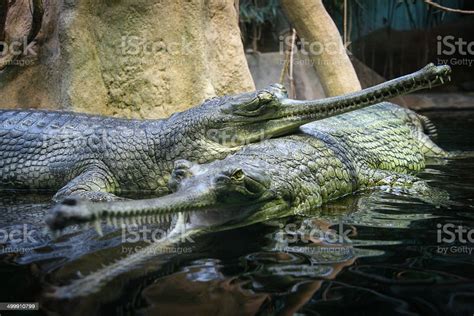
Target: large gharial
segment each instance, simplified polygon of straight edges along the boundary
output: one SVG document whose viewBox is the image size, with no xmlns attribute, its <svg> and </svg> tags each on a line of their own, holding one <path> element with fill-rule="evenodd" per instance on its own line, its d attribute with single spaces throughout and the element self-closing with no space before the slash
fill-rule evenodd
<svg viewBox="0 0 474 316">
<path fill-rule="evenodd" d="M 239 150 L 243 145 L 267 138 L 293 133 L 303 124 L 374 104 L 397 95 L 440 84 L 449 79 L 450 71 L 449 66 L 435 66 L 430 64 L 418 72 L 357 92 L 343 96 L 311 101 L 300 101 L 288 99 L 283 87 L 277 84 L 258 91 L 208 100 L 200 105 L 162 120 L 131 120 L 64 112 L 25 110 L 0 110 L 0 190 L 20 189 L 57 192 L 52 200 L 58 201 L 69 196 L 77 196 L 95 201 L 110 201 L 122 196 L 138 192 L 156 197 L 169 193 L 168 182 L 175 160 L 184 159 L 199 163 L 204 163 L 223 158 Z"/>
<path fill-rule="evenodd" d="M 266 140 L 256 144 L 251 144 L 224 159 L 201 165 L 182 160 L 176 162 L 170 181 L 170 186 L 174 193 L 156 199 L 94 203 L 74 198 L 66 200 L 54 208 L 47 221 L 51 228 L 60 229 L 71 224 L 106 219 L 113 223 L 168 222 L 175 226 L 168 235 L 146 248 L 70 284 L 56 289 L 55 296 L 64 298 L 87 295 L 98 290 L 103 285 L 123 272 L 135 268 L 156 255 L 158 249 L 171 245 L 185 236 L 211 231 L 217 227 L 225 229 L 294 214 L 304 214 L 326 202 L 357 191 L 380 189 L 410 194 L 437 205 L 447 202 L 448 198 L 444 192 L 431 187 L 412 174 L 424 168 L 427 157 L 444 158 L 450 155 L 438 146 L 423 132 L 435 130 L 428 119 L 411 111 L 390 103 L 382 103 L 370 107 L 312 123 L 304 126 L 301 134 Z"/>
</svg>

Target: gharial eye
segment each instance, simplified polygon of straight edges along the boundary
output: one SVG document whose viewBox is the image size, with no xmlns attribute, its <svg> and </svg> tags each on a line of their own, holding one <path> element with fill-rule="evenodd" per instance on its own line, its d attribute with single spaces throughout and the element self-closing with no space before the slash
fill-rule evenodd
<svg viewBox="0 0 474 316">
<path fill-rule="evenodd" d="M 260 101 L 263 102 L 269 102 L 273 100 L 274 96 L 273 94 L 267 91 L 260 91 L 257 96 Z"/>
<path fill-rule="evenodd" d="M 262 91 L 257 94 L 257 95 L 255 99 L 245 105 L 245 110 L 248 111 L 255 111 L 259 109 L 266 104 L 273 100 L 273 94 L 267 91 Z"/>
<path fill-rule="evenodd" d="M 246 111 L 251 111 L 249 112 L 255 111 L 262 107 L 263 103 L 262 103 L 258 101 L 260 100 L 256 99 L 251 102 L 246 104 L 244 108 L 245 108 Z"/>
<path fill-rule="evenodd" d="M 244 172 L 240 169 L 239 169 L 235 171 L 234 171 L 231 176 L 231 179 L 235 181 L 241 181 L 243 180 L 245 176 Z"/>
</svg>

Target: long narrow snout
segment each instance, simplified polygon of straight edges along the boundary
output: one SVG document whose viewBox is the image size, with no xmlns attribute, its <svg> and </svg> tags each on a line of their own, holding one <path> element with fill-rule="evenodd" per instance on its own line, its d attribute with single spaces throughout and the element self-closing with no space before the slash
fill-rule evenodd
<svg viewBox="0 0 474 316">
<path fill-rule="evenodd" d="M 90 222 L 102 219 L 113 219 L 129 217 L 151 217 L 154 222 L 170 221 L 172 215 L 178 214 L 210 207 L 216 203 L 216 199 L 212 190 L 205 189 L 199 190 L 188 190 L 180 191 L 162 197 L 150 199 L 107 202 L 100 202 L 96 203 L 74 198 L 69 198 L 58 204 L 52 209 L 46 220 L 48 227 L 53 230 L 60 230 L 70 225 Z"/>
<path fill-rule="evenodd" d="M 430 88 L 443 84 L 450 80 L 451 69 L 448 65 L 438 66 L 433 64 L 429 64 L 420 70 L 411 74 L 388 81 L 375 86 L 352 93 L 344 95 L 316 100 L 303 101 L 290 99 L 281 99 L 283 107 L 275 121 L 284 129 L 282 122 L 288 122 L 287 128 L 292 126 L 291 121 L 297 127 L 305 123 L 329 117 L 365 107 L 388 100 L 394 97 L 413 92 L 421 89 Z M 275 129 L 279 128 L 276 124 Z"/>
</svg>

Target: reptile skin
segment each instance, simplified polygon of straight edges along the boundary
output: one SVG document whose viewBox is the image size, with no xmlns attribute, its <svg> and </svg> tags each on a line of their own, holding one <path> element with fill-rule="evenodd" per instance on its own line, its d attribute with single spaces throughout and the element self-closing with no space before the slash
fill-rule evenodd
<svg viewBox="0 0 474 316">
<path fill-rule="evenodd" d="M 95 203 L 74 199 L 67 200 L 55 207 L 47 220 L 50 227 L 59 229 L 71 224 L 93 221 L 104 218 L 114 223 L 125 223 L 164 222 L 171 215 L 178 215 L 174 221 L 175 229 L 164 238 L 135 253 L 66 286 L 56 288 L 54 296 L 65 298 L 83 296 L 94 292 L 121 273 L 133 269 L 155 256 L 161 248 L 166 247 L 188 236 L 218 229 L 226 229 L 293 214 L 305 214 L 326 202 L 360 190 L 380 188 L 405 192 L 430 203 L 439 205 L 447 201 L 445 193 L 430 187 L 422 180 L 411 174 L 424 168 L 426 157 L 447 157 L 447 153 L 431 141 L 424 131 L 433 131 L 433 127 L 426 118 L 411 111 L 389 103 L 382 103 L 370 107 L 312 123 L 304 126 L 302 134 L 267 140 L 257 144 L 248 145 L 236 153 L 222 160 L 200 165 L 178 160 L 169 185 L 177 192 L 156 199 L 102 203 Z"/>
<path fill-rule="evenodd" d="M 56 192 L 55 201 L 74 195 L 95 201 L 109 201 L 133 193 L 160 196 L 170 192 L 167 185 L 175 160 L 185 159 L 198 163 L 204 163 L 224 158 L 228 155 L 239 150 L 244 145 L 268 138 L 296 132 L 300 126 L 306 123 L 370 105 L 394 96 L 443 83 L 443 78 L 449 79 L 450 67 L 429 65 L 417 72 L 349 95 L 313 101 L 298 101 L 288 99 L 282 86 L 276 85 L 254 92 L 208 100 L 201 105 L 163 120 L 130 120 L 73 113 L 27 110 L 0 110 L 0 190 L 19 189 Z"/>
<path fill-rule="evenodd" d="M 175 193 L 155 199 L 106 203 L 88 203 L 84 201 L 69 199 L 56 206 L 48 222 L 52 228 L 61 228 L 68 224 L 92 220 L 104 217 L 128 217 L 138 215 L 164 215 L 211 207 L 231 208 L 235 203 L 240 211 L 244 204 L 252 205 L 269 202 L 269 207 L 274 207 L 275 202 L 280 207 L 304 212 L 331 200 L 364 188 L 385 185 L 411 189 L 414 183 L 423 184 L 410 174 L 424 169 L 426 157 L 447 157 L 448 153 L 437 146 L 423 131 L 434 129 L 428 119 L 412 111 L 390 103 L 381 103 L 370 107 L 308 124 L 302 127 L 303 133 L 264 141 L 246 146 L 227 158 L 206 164 L 198 164 L 185 160 L 177 160 L 168 185 Z"/>
</svg>

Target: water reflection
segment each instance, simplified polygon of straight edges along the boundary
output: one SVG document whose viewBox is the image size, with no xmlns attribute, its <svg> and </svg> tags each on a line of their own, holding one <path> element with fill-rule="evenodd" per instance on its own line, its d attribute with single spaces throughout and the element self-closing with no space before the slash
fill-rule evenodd
<svg viewBox="0 0 474 316">
<path fill-rule="evenodd" d="M 152 315 L 157 313 L 230 314 L 275 314 L 290 315 L 297 311 L 304 314 L 365 314 L 370 308 L 400 314 L 471 315 L 474 308 L 474 250 L 474 245 L 457 241 L 447 244 L 438 242 L 438 225 L 451 224 L 474 229 L 474 162 L 471 158 L 444 163 L 434 162 L 419 176 L 430 181 L 432 185 L 447 191 L 458 204 L 450 208 L 437 208 L 407 196 L 396 196 L 381 192 L 373 192 L 346 197 L 302 217 L 290 216 L 226 231 L 214 231 L 197 237 L 193 243 L 178 245 L 192 249 L 185 253 L 156 253 L 133 269 L 123 271 L 96 294 L 70 301 L 59 301 L 47 296 L 53 285 L 64 285 L 100 269 L 103 264 L 110 264 L 130 255 L 125 249 L 132 247 L 147 247 L 145 243 L 123 244 L 120 230 L 104 226 L 104 236 L 100 237 L 93 229 L 79 230 L 75 227 L 68 228 L 62 237 L 54 241 L 44 229 L 43 218 L 49 207 L 49 195 L 8 194 L 0 197 L 0 230 L 32 233 L 18 242 L 0 237 L 1 256 L 0 277 L 3 281 L 0 290 L 0 301 L 28 300 L 41 302 L 44 311 L 74 314 L 138 313 Z M 433 117 L 440 127 L 440 143 L 449 149 L 473 150 L 472 113 L 459 119 Z M 332 240 L 335 235 L 348 238 Z"/>
</svg>

